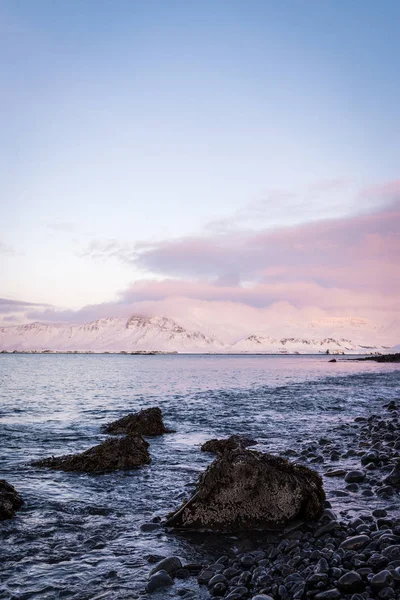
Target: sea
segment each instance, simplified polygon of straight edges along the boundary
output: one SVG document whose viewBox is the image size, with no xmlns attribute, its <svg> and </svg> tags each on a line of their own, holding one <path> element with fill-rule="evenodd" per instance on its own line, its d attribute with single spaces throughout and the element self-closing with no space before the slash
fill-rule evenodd
<svg viewBox="0 0 400 600">
<path fill-rule="evenodd" d="M 203 533 L 180 533 L 159 528 L 154 531 L 142 531 L 141 525 L 164 518 L 190 496 L 199 476 L 213 460 L 213 456 L 200 451 L 200 445 L 208 439 L 225 437 L 235 433 L 248 434 L 260 443 L 254 449 L 279 454 L 325 437 L 341 444 L 354 418 L 380 412 L 388 401 L 400 398 L 400 365 L 356 361 L 340 356 L 334 364 L 327 355 L 152 355 L 2 354 L 0 359 L 0 477 L 15 486 L 26 502 L 14 519 L 0 522 L 0 598 L 8 600 L 42 599 L 107 600 L 146 598 L 145 586 L 152 563 L 160 557 L 176 555 L 185 563 L 206 564 L 214 558 L 257 543 L 256 536 Z M 175 433 L 149 439 L 152 464 L 136 470 L 95 475 L 59 472 L 31 466 L 31 461 L 48 456 L 80 452 L 105 440 L 100 426 L 142 408 L 160 406 L 165 422 Z M 333 509 L 344 516 L 368 507 L 368 499 L 356 493 L 336 496 L 338 481 L 326 478 L 324 484 Z M 188 580 L 152 596 L 156 598 L 177 597 L 180 587 L 195 589 L 196 583 Z M 326 469 L 343 466 L 340 460 L 336 463 L 314 465 L 322 475 Z"/>
</svg>

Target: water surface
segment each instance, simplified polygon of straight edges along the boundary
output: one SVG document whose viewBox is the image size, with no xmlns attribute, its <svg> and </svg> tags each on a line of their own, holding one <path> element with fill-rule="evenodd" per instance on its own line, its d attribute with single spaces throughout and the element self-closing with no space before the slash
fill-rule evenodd
<svg viewBox="0 0 400 600">
<path fill-rule="evenodd" d="M 238 433 L 248 434 L 260 442 L 260 449 L 276 453 L 314 441 L 323 435 L 340 438 L 342 425 L 351 422 L 357 416 L 380 410 L 383 402 L 400 396 L 399 367 L 395 365 L 343 360 L 331 364 L 327 356 L 234 356 L 202 355 L 141 356 L 119 355 L 24 355 L 0 355 L 0 411 L 1 475 L 16 487 L 26 501 L 16 519 L 0 524 L 2 571 L 1 599 L 43 599 L 66 598 L 78 600 L 138 598 L 143 592 L 149 566 L 145 556 L 177 554 L 187 561 L 205 561 L 234 547 L 240 541 L 230 536 L 197 535 L 176 535 L 163 530 L 147 533 L 140 532 L 140 525 L 176 508 L 189 493 L 198 475 L 212 461 L 212 456 L 200 452 L 199 445 L 208 439 Z M 176 433 L 149 440 L 152 464 L 136 471 L 97 475 L 56 472 L 32 467 L 28 462 L 41 457 L 82 451 L 102 441 L 100 425 L 148 406 L 161 406 L 166 422 Z M 363 506 L 368 500 L 355 495 L 334 500 L 337 510 Z M 328 492 L 338 483 L 326 480 Z M 163 597 L 176 593 L 176 589 L 161 593 Z M 327 465 L 316 465 L 316 469 L 326 469 Z"/>
</svg>

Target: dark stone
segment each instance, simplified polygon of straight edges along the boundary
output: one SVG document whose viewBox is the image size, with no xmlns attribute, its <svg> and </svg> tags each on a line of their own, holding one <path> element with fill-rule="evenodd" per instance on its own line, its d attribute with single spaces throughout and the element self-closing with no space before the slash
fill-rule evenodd
<svg viewBox="0 0 400 600">
<path fill-rule="evenodd" d="M 355 470 L 353 471 L 348 472 L 345 478 L 346 483 L 359 483 L 364 481 L 365 477 L 365 473 L 359 470 Z"/>
<path fill-rule="evenodd" d="M 150 576 L 156 573 L 161 570 L 166 572 L 172 576 L 177 571 L 183 567 L 181 561 L 178 557 L 172 556 L 166 558 L 162 560 L 153 567 L 150 572 Z"/>
<path fill-rule="evenodd" d="M 135 434 L 145 436 L 157 436 L 169 432 L 163 423 L 163 419 L 161 409 L 157 407 L 151 407 L 153 408 L 144 409 L 136 413 L 132 413 L 120 419 L 103 426 L 101 430 L 105 433 L 116 435 L 127 434 Z"/>
<path fill-rule="evenodd" d="M 314 596 L 315 600 L 339 600 L 341 597 L 341 593 L 337 588 L 333 588 L 333 589 L 325 591 L 319 593 Z"/>
<path fill-rule="evenodd" d="M 400 561 L 400 545 L 390 545 L 382 550 L 381 553 L 384 556 L 389 559 L 390 562 L 396 561 Z"/>
<path fill-rule="evenodd" d="M 388 570 L 382 570 L 371 578 L 370 583 L 371 588 L 376 591 L 376 590 L 380 590 L 386 587 L 391 587 L 393 584 L 393 578 L 391 574 Z"/>
<path fill-rule="evenodd" d="M 20 509 L 24 502 L 19 494 L 11 484 L 6 481 L 2 479 L 0 482 L 0 520 L 8 519 L 14 517 L 17 510 Z"/>
<path fill-rule="evenodd" d="M 322 515 L 325 496 L 320 476 L 306 467 L 291 463 L 284 458 L 240 448 L 220 454 L 200 477 L 195 493 L 190 500 L 175 513 L 167 519 L 166 525 L 183 528 L 234 531 L 256 529 L 268 529 L 275 526 L 280 526 L 297 517 L 313 521 Z"/>
<path fill-rule="evenodd" d="M 140 530 L 143 532 L 151 532 L 155 530 L 160 529 L 160 524 L 158 523 L 144 523 L 140 526 Z"/>
<path fill-rule="evenodd" d="M 340 547 L 346 550 L 358 550 L 366 546 L 370 542 L 370 538 L 366 534 L 362 535 L 359 535 L 347 538 L 341 543 Z"/>
<path fill-rule="evenodd" d="M 354 571 L 350 571 L 346 573 L 339 579 L 337 584 L 339 589 L 346 594 L 351 593 L 363 592 L 365 585 L 360 575 Z"/>
<path fill-rule="evenodd" d="M 129 435 L 122 438 L 115 439 L 111 438 L 107 439 L 102 443 L 79 454 L 56 457 L 52 457 L 32 462 L 32 465 L 39 467 L 47 467 L 56 470 L 84 472 L 98 473 L 119 470 L 133 469 L 151 462 L 151 458 L 148 451 L 149 444 L 140 436 Z"/>
<path fill-rule="evenodd" d="M 204 443 L 201 447 L 201 451 L 205 452 L 209 452 L 215 454 L 221 454 L 227 451 L 231 452 L 232 451 L 240 448 L 244 449 L 251 446 L 257 445 L 258 442 L 248 437 L 241 435 L 233 435 L 226 439 L 211 439 Z"/>
<path fill-rule="evenodd" d="M 152 575 L 149 581 L 146 586 L 146 592 L 151 593 L 156 590 L 165 587 L 173 585 L 173 580 L 170 576 L 166 571 L 160 571 L 153 575 Z"/>
</svg>

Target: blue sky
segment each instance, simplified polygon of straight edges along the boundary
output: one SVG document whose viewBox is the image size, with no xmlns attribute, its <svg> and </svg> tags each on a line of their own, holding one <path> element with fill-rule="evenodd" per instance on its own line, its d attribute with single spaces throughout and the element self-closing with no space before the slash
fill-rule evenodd
<svg viewBox="0 0 400 600">
<path fill-rule="evenodd" d="M 75 309 L 90 304 L 112 301 L 119 292 L 141 278 L 162 278 L 164 273 L 143 269 L 139 261 L 120 259 L 124 251 L 136 252 L 141 243 L 152 244 L 244 226 L 255 229 L 297 225 L 328 218 L 347 217 L 376 208 L 388 198 L 362 192 L 398 179 L 400 150 L 399 5 L 397 1 L 342 0 L 206 1 L 4 0 L 0 5 L 0 51 L 2 59 L 0 109 L 1 149 L 0 296 L 21 301 L 32 301 Z M 101 257 L 92 248 L 102 248 Z"/>
</svg>

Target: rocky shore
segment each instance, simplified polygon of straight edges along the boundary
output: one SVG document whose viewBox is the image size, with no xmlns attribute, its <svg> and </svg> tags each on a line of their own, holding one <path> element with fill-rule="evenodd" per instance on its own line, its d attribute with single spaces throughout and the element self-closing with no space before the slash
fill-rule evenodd
<svg viewBox="0 0 400 600">
<path fill-rule="evenodd" d="M 335 512 L 334 501 L 325 501 L 325 510 L 318 521 L 293 521 L 282 531 L 248 533 L 248 551 L 236 551 L 232 548 L 209 565 L 185 564 L 177 557 L 167 557 L 150 570 L 147 594 L 169 587 L 172 593 L 175 585 L 176 595 L 185 598 L 202 598 L 238 600 L 303 600 L 308 598 L 318 600 L 400 600 L 400 445 L 399 408 L 397 402 L 391 402 L 382 408 L 382 413 L 365 417 L 357 417 L 354 423 L 348 423 L 342 439 L 347 440 L 339 446 L 333 439 L 323 438 L 297 452 L 289 449 L 287 454 L 306 464 L 323 466 L 327 462 L 352 459 L 359 464 L 354 469 L 322 467 L 325 477 L 337 480 L 339 484 L 333 498 L 349 495 L 367 497 L 371 503 L 369 512 L 353 504 L 352 509 Z M 194 577 L 198 584 L 197 592 L 193 585 Z"/>
</svg>

